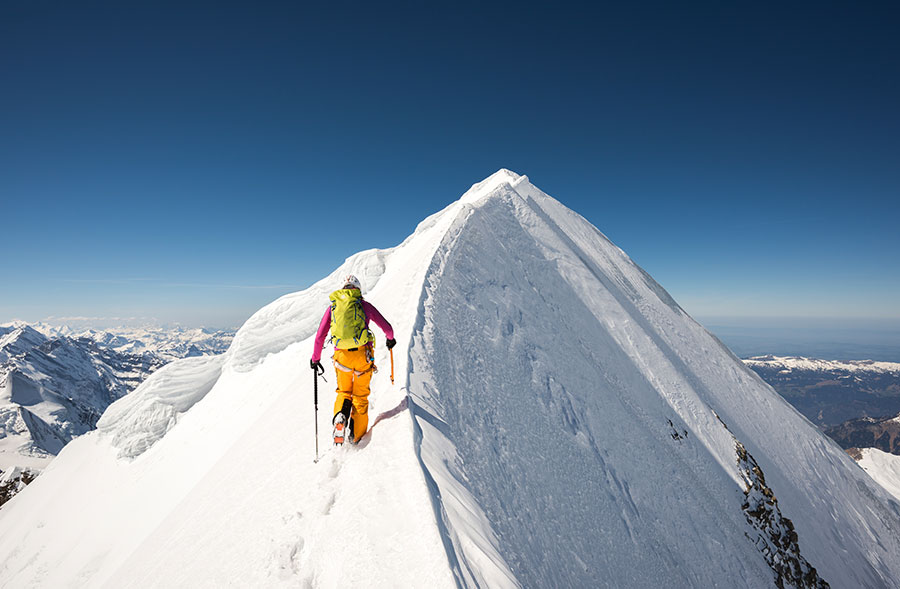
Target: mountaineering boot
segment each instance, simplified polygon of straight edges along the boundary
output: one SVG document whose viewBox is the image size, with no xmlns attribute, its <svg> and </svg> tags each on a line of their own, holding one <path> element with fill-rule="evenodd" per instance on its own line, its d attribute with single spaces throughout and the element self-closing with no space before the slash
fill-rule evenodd
<svg viewBox="0 0 900 589">
<path fill-rule="evenodd" d="M 338 413 L 334 419 L 334 428 L 333 432 L 334 446 L 343 445 L 345 437 L 345 421 L 343 413 Z"/>
<path fill-rule="evenodd" d="M 347 429 L 348 429 L 347 438 L 351 445 L 356 445 L 359 440 L 355 439 L 354 430 L 354 425 L 352 416 L 348 422 Z"/>
<path fill-rule="evenodd" d="M 350 417 L 352 406 L 351 399 L 344 399 L 340 411 L 335 415 L 334 420 L 335 429 L 334 432 L 334 441 L 335 445 L 342 445 L 345 439 L 345 433 L 349 424 L 351 426 L 350 433 L 352 443 L 352 421 Z"/>
</svg>

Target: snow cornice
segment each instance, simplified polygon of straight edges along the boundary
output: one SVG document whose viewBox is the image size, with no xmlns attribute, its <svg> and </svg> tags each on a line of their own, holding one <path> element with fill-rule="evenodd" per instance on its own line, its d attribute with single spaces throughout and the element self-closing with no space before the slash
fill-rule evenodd
<svg viewBox="0 0 900 589">
<path fill-rule="evenodd" d="M 514 172 L 505 168 L 501 168 L 496 172 L 482 181 L 475 184 L 460 198 L 460 202 L 467 203 L 474 203 L 479 201 L 494 192 L 499 188 L 506 185 L 512 190 L 524 182 L 528 183 L 528 177 Z"/>
</svg>

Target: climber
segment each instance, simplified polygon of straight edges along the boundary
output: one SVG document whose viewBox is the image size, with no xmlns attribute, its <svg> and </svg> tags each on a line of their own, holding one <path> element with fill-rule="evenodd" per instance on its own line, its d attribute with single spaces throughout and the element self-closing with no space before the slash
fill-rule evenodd
<svg viewBox="0 0 900 589">
<path fill-rule="evenodd" d="M 321 355 L 329 329 L 334 347 L 333 359 L 336 373 L 337 395 L 334 408 L 333 433 L 335 446 L 343 444 L 345 436 L 345 426 L 349 431 L 349 441 L 356 444 L 366 432 L 368 425 L 368 400 L 370 380 L 376 369 L 374 362 L 374 335 L 368 328 L 369 319 L 373 320 L 385 334 L 387 349 L 392 349 L 396 343 L 391 325 L 374 306 L 362 298 L 360 281 L 353 275 L 348 275 L 342 283 L 342 288 L 330 294 L 330 306 L 326 309 L 317 331 L 310 366 L 314 371 L 322 372 Z"/>
</svg>

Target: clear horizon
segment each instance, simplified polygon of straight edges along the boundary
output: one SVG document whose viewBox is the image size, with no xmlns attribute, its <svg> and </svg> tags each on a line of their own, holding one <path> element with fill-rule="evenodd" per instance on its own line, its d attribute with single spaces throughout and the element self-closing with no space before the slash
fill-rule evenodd
<svg viewBox="0 0 900 589">
<path fill-rule="evenodd" d="M 0 322 L 67 317 L 151 319 L 159 324 L 234 328 L 277 297 L 308 287 L 358 250 L 396 246 L 426 217 L 502 166 L 529 177 L 534 184 L 588 219 L 661 284 L 693 317 L 746 317 L 747 326 L 771 316 L 857 322 L 900 321 L 900 171 L 900 38 L 894 29 L 900 6 L 742 6 L 658 3 L 653 6 L 465 6 L 439 7 L 243 5 L 197 2 L 142 5 L 101 1 L 87 5 L 54 2 L 8 5 L 0 9 L 0 69 L 6 88 L 0 99 L 0 210 L 6 254 L 0 290 Z"/>
<path fill-rule="evenodd" d="M 900 362 L 900 319 L 784 317 L 708 317 L 697 316 L 693 318 L 715 335 L 740 358 L 764 355 L 813 357 L 829 360 L 866 360 Z M 57 327 L 67 326 L 74 329 L 159 328 L 181 327 L 231 331 L 236 331 L 241 325 L 191 325 L 174 322 L 165 323 L 149 317 L 65 317 L 51 316 L 35 321 L 17 319 L 29 323 L 44 323 Z M 0 326 L 14 321 L 0 321 Z"/>
</svg>

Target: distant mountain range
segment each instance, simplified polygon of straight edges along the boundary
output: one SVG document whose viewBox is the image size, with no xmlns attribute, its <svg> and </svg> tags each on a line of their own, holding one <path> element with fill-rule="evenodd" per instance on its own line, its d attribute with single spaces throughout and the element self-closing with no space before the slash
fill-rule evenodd
<svg viewBox="0 0 900 589">
<path fill-rule="evenodd" d="M 900 363 L 865 361 L 831 361 L 797 357 L 782 357 L 768 355 L 743 360 L 745 364 L 754 371 L 811 421 L 823 428 L 836 426 L 850 420 L 866 417 L 877 418 L 896 416 L 900 411 Z"/>
<path fill-rule="evenodd" d="M 174 359 L 225 352 L 233 337 L 233 332 L 178 328 L 169 330 L 160 328 L 74 331 L 68 328 L 18 322 L 0 326 L 0 504 L 40 472 L 68 441 L 95 428 L 98 420 L 109 404 L 130 392 L 153 372 Z"/>
<path fill-rule="evenodd" d="M 234 336 L 234 330 L 214 330 L 202 328 L 166 327 L 126 327 L 102 330 L 90 329 L 75 329 L 65 326 L 55 326 L 44 323 L 37 323 L 30 326 L 49 338 L 65 337 L 79 340 L 86 339 L 93 340 L 101 348 L 127 354 L 139 354 L 148 353 L 168 361 L 182 358 L 221 353 L 227 350 Z"/>
<path fill-rule="evenodd" d="M 839 425 L 825 429 L 826 434 L 847 450 L 869 448 L 875 448 L 889 454 L 900 455 L 900 416 L 895 416 L 877 419 L 869 417 L 849 420 Z"/>
<path fill-rule="evenodd" d="M 780 357 L 771 355 L 751 358 L 743 361 L 754 371 L 851 455 L 869 475 L 900 500 L 900 363 L 864 361 L 830 361 L 798 357 Z"/>
</svg>

